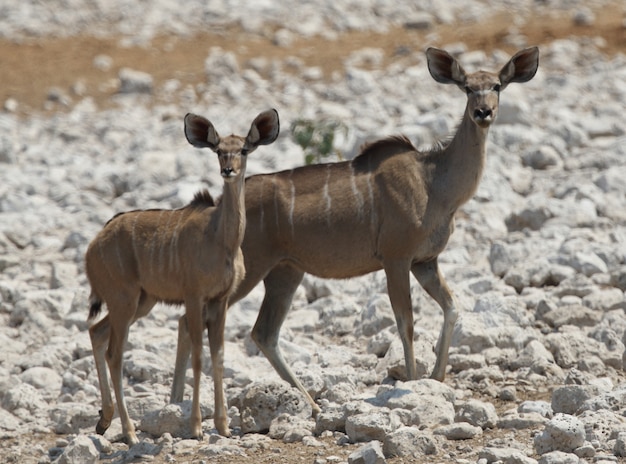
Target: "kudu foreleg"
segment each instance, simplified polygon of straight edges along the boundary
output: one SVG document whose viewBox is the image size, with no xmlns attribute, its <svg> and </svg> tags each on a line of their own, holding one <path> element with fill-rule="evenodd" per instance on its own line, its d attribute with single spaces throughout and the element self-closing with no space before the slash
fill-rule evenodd
<svg viewBox="0 0 626 464">
<path fill-rule="evenodd" d="M 426 291 L 439 305 L 443 309 L 444 320 L 436 348 L 437 358 L 431 377 L 442 382 L 445 377 L 445 373 L 448 362 L 449 349 L 454 328 L 458 315 L 457 306 L 453 295 L 439 269 L 437 259 L 422 263 L 417 263 L 413 265 L 411 269 L 413 274 L 421 285 Z"/>
<path fill-rule="evenodd" d="M 187 365 L 191 352 L 191 339 L 190 341 L 186 315 L 184 315 L 179 318 L 178 325 L 178 336 L 176 360 L 170 398 L 170 403 L 179 403 L 183 401 L 185 381 L 185 376 Z"/>
<path fill-rule="evenodd" d="M 202 315 L 203 306 L 200 297 L 193 296 L 186 298 L 185 302 L 189 336 L 191 347 L 191 361 L 193 373 L 193 391 L 190 427 L 192 437 L 197 438 L 202 438 L 202 420 L 200 408 L 200 386 L 202 366 L 202 354 L 203 314 Z"/>
<path fill-rule="evenodd" d="M 209 302 L 206 309 L 208 311 L 206 324 L 208 333 L 210 351 L 212 363 L 212 369 L 214 384 L 214 424 L 219 434 L 226 437 L 230 436 L 225 405 L 225 400 L 223 386 L 224 360 L 224 336 L 225 324 L 228 300 L 225 298 L 221 300 Z"/>
<path fill-rule="evenodd" d="M 386 263 L 385 262 L 384 269 L 387 279 L 387 288 L 391 304 L 396 320 L 399 335 L 403 345 L 408 380 L 417 380 L 417 371 L 414 353 L 413 338 L 414 334 L 413 317 L 413 311 L 410 292 L 409 267 L 409 263 L 402 260 Z"/>
</svg>

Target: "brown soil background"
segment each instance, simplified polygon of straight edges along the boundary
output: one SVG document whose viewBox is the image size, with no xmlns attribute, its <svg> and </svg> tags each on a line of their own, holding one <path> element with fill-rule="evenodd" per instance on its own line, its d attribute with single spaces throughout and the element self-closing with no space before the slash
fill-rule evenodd
<svg viewBox="0 0 626 464">
<path fill-rule="evenodd" d="M 189 37 L 161 36 L 142 46 L 123 46 L 120 37 L 100 38 L 85 36 L 64 38 L 46 37 L 13 41 L 0 38 L 0 104 L 11 97 L 18 102 L 20 113 L 43 110 L 50 90 L 55 87 L 71 97 L 75 83 L 82 83 L 84 94 L 92 97 L 101 109 L 111 105 L 110 97 L 117 89 L 115 82 L 119 70 L 124 67 L 146 72 L 153 76 L 156 89 L 168 79 L 178 79 L 183 85 L 203 83 L 205 79 L 204 62 L 211 47 L 216 46 L 235 53 L 242 67 L 254 56 L 280 60 L 289 56 L 300 58 L 306 66 L 319 66 L 328 78 L 333 71 L 343 71 L 343 60 L 352 52 L 367 47 L 375 47 L 385 50 L 385 65 L 432 45 L 438 46 L 461 42 L 470 50 L 483 50 L 487 52 L 497 48 L 513 53 L 516 49 L 505 40 L 512 28 L 513 18 L 507 14 L 500 14 L 480 23 L 443 25 L 426 30 L 409 29 L 399 26 L 385 33 L 349 32 L 342 34 L 335 40 L 320 38 L 297 38 L 288 48 L 273 44 L 271 27 L 260 36 L 244 32 L 237 25 L 227 26 L 215 31 L 201 32 Z M 578 36 L 604 39 L 603 52 L 609 55 L 626 52 L 626 34 L 624 5 L 617 0 L 613 5 L 595 12 L 596 18 L 592 26 L 576 26 L 572 20 L 572 13 L 566 11 L 529 18 L 515 27 L 519 34 L 526 36 L 528 45 L 542 45 L 557 39 Z M 102 54 L 112 57 L 113 66 L 107 71 L 101 71 L 93 65 L 94 58 Z M 429 35 L 435 31 L 442 43 L 429 43 Z"/>
<path fill-rule="evenodd" d="M 343 71 L 343 61 L 351 52 L 367 47 L 382 48 L 385 53 L 385 65 L 408 56 L 398 51 L 418 52 L 431 45 L 439 46 L 461 42 L 470 50 L 483 50 L 487 52 L 497 49 L 513 52 L 515 47 L 505 42 L 514 20 L 510 15 L 501 14 L 480 23 L 441 25 L 426 31 L 396 27 L 383 34 L 367 32 L 346 32 L 333 41 L 322 38 L 296 39 L 290 47 L 282 47 L 273 43 L 271 29 L 260 35 L 245 33 L 236 24 L 219 30 L 198 33 L 190 37 L 168 36 L 157 37 L 148 44 L 140 46 L 125 46 L 121 44 L 122 37 L 100 38 L 85 36 L 66 38 L 27 38 L 16 41 L 0 38 L 0 104 L 11 98 L 18 102 L 18 113 L 25 117 L 32 113 L 48 113 L 64 109 L 56 104 L 52 110 L 44 105 L 52 88 L 57 88 L 74 98 L 72 88 L 78 81 L 85 87 L 84 95 L 92 97 L 99 109 L 115 105 L 110 97 L 116 92 L 115 80 L 120 69 L 126 67 L 146 72 L 153 76 L 156 89 L 168 79 L 178 79 L 184 85 L 205 82 L 204 62 L 210 48 L 216 46 L 236 54 L 242 67 L 252 57 L 264 57 L 270 60 L 298 56 L 306 66 L 319 66 L 328 78 L 333 71 Z M 515 27 L 518 33 L 527 37 L 527 44 L 545 45 L 555 40 L 574 36 L 603 39 L 602 53 L 611 56 L 619 53 L 626 54 L 626 29 L 625 6 L 618 0 L 610 6 L 595 12 L 596 18 L 592 26 L 579 26 L 572 23 L 571 12 L 561 11 L 559 17 L 541 16 L 529 18 Z M 324 437 L 320 448 L 305 447 L 301 444 L 286 444 L 275 440 L 269 448 L 248 452 L 248 456 L 229 456 L 211 457 L 200 455 L 173 456 L 175 460 L 171 462 L 162 454 L 144 459 L 156 463 L 174 462 L 257 463 L 312 463 L 318 458 L 333 462 L 347 461 L 347 456 L 360 445 L 338 446 L 333 437 Z M 476 452 L 492 440 L 512 438 L 522 442 L 531 439 L 532 430 L 508 431 L 500 429 L 486 432 L 482 437 L 462 442 L 447 442 L 438 455 L 420 459 L 390 458 L 389 464 L 449 462 L 462 458 L 475 462 Z M 4 438 L 0 451 L 0 462 L 37 463 L 48 454 L 48 450 L 63 436 L 46 433 L 30 433 L 22 436 Z M 97 70 L 93 64 L 94 58 L 101 54 L 112 57 L 113 65 L 109 71 Z M 541 392 L 527 392 L 523 396 L 549 400 L 550 394 L 547 389 Z M 484 399 L 496 403 L 499 413 L 513 406 L 491 398 Z M 429 43 L 429 35 L 435 31 L 442 43 Z M 104 462 L 120 462 L 118 455 Z M 205 434 L 203 446 L 209 443 Z M 446 381 L 453 383 L 452 375 Z"/>
</svg>

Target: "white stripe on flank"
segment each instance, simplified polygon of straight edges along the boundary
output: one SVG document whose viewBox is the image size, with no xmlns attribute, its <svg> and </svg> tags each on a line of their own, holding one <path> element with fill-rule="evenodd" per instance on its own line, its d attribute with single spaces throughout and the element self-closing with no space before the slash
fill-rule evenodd
<svg viewBox="0 0 626 464">
<path fill-rule="evenodd" d="M 274 193 L 274 209 L 276 226 L 277 232 L 279 229 L 279 221 L 278 200 L 278 188 L 276 180 L 276 176 L 272 176 L 272 181 Z"/>
<path fill-rule="evenodd" d="M 354 167 L 351 167 L 352 170 L 351 175 L 351 185 L 353 193 L 355 198 L 357 210 L 357 215 L 358 213 L 359 220 L 362 220 L 364 216 L 364 200 L 362 195 L 359 191 L 356 184 L 356 175 L 354 171 Z"/>
<path fill-rule="evenodd" d="M 265 176 L 261 176 L 261 185 L 259 198 L 260 206 L 260 228 L 261 232 L 263 230 L 264 222 L 264 212 L 263 193 L 265 180 Z"/>
<path fill-rule="evenodd" d="M 150 271 L 151 275 L 156 276 L 155 269 L 158 263 L 155 260 L 155 255 L 156 247 L 158 243 L 158 236 L 161 229 L 160 225 L 164 211 L 165 210 L 161 210 L 158 217 L 156 226 L 149 246 L 149 261 Z"/>
<path fill-rule="evenodd" d="M 179 236 L 178 232 L 181 225 L 183 213 L 178 212 L 178 219 L 175 227 L 173 231 L 171 240 L 170 245 L 170 256 L 169 263 L 172 273 L 176 272 L 180 267 L 180 259 L 178 251 L 178 240 Z"/>
<path fill-rule="evenodd" d="M 171 220 L 175 213 L 171 212 L 166 216 L 168 216 L 167 221 L 163 229 L 162 240 L 160 240 L 159 260 L 158 261 L 160 268 L 160 274 L 167 271 L 165 267 L 165 252 L 166 242 L 165 238 L 169 232 L 169 228 Z"/>
<path fill-rule="evenodd" d="M 376 211 L 374 201 L 374 188 L 372 180 L 372 175 L 370 171 L 367 176 L 367 182 L 369 201 L 369 215 L 370 213 L 372 227 L 375 228 L 377 218 L 376 215 Z"/>
<path fill-rule="evenodd" d="M 295 195 L 296 193 L 295 186 L 292 179 L 291 180 L 291 175 L 293 172 L 292 170 L 290 173 L 290 189 L 291 197 L 290 201 L 289 218 L 289 223 L 291 227 L 292 237 L 294 234 L 294 219 L 293 214 L 294 216 L 295 202 Z"/>
<path fill-rule="evenodd" d="M 131 228 L 131 245 L 134 257 L 137 263 L 141 262 L 140 261 L 140 257 L 138 255 L 136 239 L 136 227 L 139 217 L 142 213 L 140 212 L 136 212 L 135 215 Z"/>
<path fill-rule="evenodd" d="M 332 199 L 329 192 L 330 175 L 331 173 L 330 168 L 331 164 L 327 164 L 327 172 L 326 181 L 323 190 L 323 197 L 325 201 L 325 210 L 327 223 L 330 228 L 331 222 Z"/>
<path fill-rule="evenodd" d="M 121 252 L 120 247 L 120 241 L 116 242 L 116 254 L 120 271 L 120 273 L 123 273 L 124 269 Z"/>
</svg>

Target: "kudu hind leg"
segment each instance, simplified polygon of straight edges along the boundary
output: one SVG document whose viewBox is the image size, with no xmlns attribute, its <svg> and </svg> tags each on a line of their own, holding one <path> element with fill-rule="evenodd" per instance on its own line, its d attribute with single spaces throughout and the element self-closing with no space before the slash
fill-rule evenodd
<svg viewBox="0 0 626 464">
<path fill-rule="evenodd" d="M 304 273 L 288 266 L 278 266 L 269 273 L 264 280 L 266 293 L 261 308 L 251 335 L 253 339 L 282 379 L 299 389 L 311 405 L 314 416 L 318 414 L 321 410 L 289 367 L 283 357 L 278 344 L 280 329 L 290 308 L 293 297 L 303 277 Z"/>
<path fill-rule="evenodd" d="M 111 424 L 114 413 L 114 405 L 107 370 L 106 353 L 109 341 L 110 331 L 109 317 L 107 316 L 89 328 L 89 333 L 91 341 L 95 364 L 98 377 L 101 395 L 102 407 L 100 411 L 100 418 L 96 426 L 96 433 L 103 435 Z"/>
<path fill-rule="evenodd" d="M 443 309 L 444 320 L 436 348 L 436 362 L 431 377 L 436 380 L 443 381 L 445 377 L 445 373 L 448 362 L 449 349 L 454 328 L 458 315 L 455 299 L 439 269 L 437 259 L 424 263 L 417 263 L 412 266 L 412 272 L 420 284 L 426 291 L 439 305 Z"/>
<path fill-rule="evenodd" d="M 129 447 L 138 443 L 138 439 L 136 435 L 134 426 L 131 420 L 126 406 L 123 387 L 123 380 L 122 369 L 123 353 L 126 342 L 131 321 L 125 320 L 110 320 L 110 328 L 109 345 L 106 354 L 106 360 L 108 364 L 112 382 L 115 393 L 123 433 L 127 440 Z M 119 312 L 116 314 L 123 314 L 134 313 L 134 308 L 126 308 L 129 312 Z M 108 313 L 111 314 L 111 308 Z"/>
</svg>

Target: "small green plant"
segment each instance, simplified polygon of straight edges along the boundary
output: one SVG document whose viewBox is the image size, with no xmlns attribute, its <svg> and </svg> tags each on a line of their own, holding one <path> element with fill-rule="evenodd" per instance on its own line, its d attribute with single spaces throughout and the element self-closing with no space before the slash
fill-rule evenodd
<svg viewBox="0 0 626 464">
<path fill-rule="evenodd" d="M 297 119 L 292 123 L 290 128 L 292 139 L 297 144 L 303 149 L 305 156 L 305 163 L 308 165 L 323 162 L 334 153 L 339 161 L 343 159 L 341 152 L 334 148 L 335 137 L 338 131 L 346 137 L 348 129 L 346 125 L 338 121 L 332 120 L 323 120 Z"/>
</svg>

